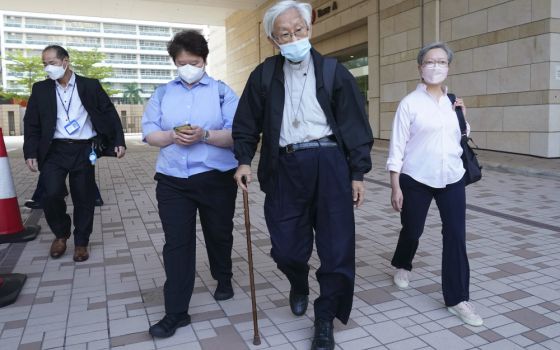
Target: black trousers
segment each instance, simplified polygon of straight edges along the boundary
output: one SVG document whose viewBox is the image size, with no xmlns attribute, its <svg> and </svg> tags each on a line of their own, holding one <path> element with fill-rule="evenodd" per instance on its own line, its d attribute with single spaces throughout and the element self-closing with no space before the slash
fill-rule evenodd
<svg viewBox="0 0 560 350">
<path fill-rule="evenodd" d="M 35 191 L 34 192 L 31 198 L 33 201 L 41 203 L 40 202 L 42 201 L 42 197 L 44 192 L 44 188 L 43 181 L 41 176 L 39 176 Z M 98 187 L 96 183 L 95 187 L 96 193 L 96 201 L 97 199 L 101 200 L 101 195 Z M 65 195 L 68 195 L 68 191 L 65 187 Z"/>
<path fill-rule="evenodd" d="M 198 210 L 209 259 L 210 269 L 212 277 L 217 280 L 230 280 L 232 276 L 232 263 L 231 256 L 233 241 L 233 220 L 237 190 L 237 186 L 233 178 L 234 170 L 222 172 L 216 170 L 197 174 L 186 179 L 169 176 L 159 173 L 154 177 L 157 181 L 156 195 L 160 217 L 165 235 L 165 243 L 163 249 L 163 254 L 166 279 L 164 286 L 165 307 L 166 313 L 187 313 L 194 286 L 196 261 L 196 214 Z"/>
<path fill-rule="evenodd" d="M 277 175 L 273 192 L 267 194 L 265 200 L 265 217 L 272 244 L 271 254 L 278 267 L 288 278 L 294 291 L 300 294 L 309 294 L 308 281 L 309 266 L 308 261 L 312 253 L 314 238 L 321 265 L 315 273 L 320 286 L 320 294 L 314 303 L 315 319 L 333 320 L 336 316 L 345 324 L 348 320 L 352 306 L 355 275 L 355 229 L 350 171 L 344 155 L 337 147 L 322 147 L 281 155 L 279 161 Z"/>
<path fill-rule="evenodd" d="M 88 159 L 91 148 L 90 144 L 78 144 L 53 141 L 42 167 L 40 176 L 43 182 L 44 191 L 41 201 L 46 220 L 51 230 L 57 238 L 69 238 L 71 231 L 71 219 L 67 212 L 65 198 L 67 194 L 66 185 L 66 178 L 69 177 L 70 192 L 74 208 L 73 212 L 74 228 L 74 242 L 76 246 L 87 246 L 92 231 L 94 215 L 95 193 L 95 181 L 94 168 Z"/>
<path fill-rule="evenodd" d="M 427 214 L 432 200 L 434 197 L 439 210 L 442 226 L 443 251 L 442 256 L 442 290 L 446 306 L 453 306 L 463 301 L 469 301 L 469 287 L 470 271 L 466 248 L 465 228 L 466 224 L 466 204 L 465 185 L 463 179 L 444 188 L 432 188 L 417 181 L 405 174 L 400 174 L 400 186 L 404 197 L 401 215 L 402 227 L 394 256 L 392 260 L 392 265 L 397 268 L 402 268 L 410 271 L 412 267 L 412 262 L 419 244 L 419 240 L 423 232 Z"/>
</svg>

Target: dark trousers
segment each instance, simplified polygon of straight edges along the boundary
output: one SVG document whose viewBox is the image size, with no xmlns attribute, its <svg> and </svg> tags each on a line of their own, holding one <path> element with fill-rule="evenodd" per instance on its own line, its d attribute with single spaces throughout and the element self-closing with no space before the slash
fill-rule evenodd
<svg viewBox="0 0 560 350">
<path fill-rule="evenodd" d="M 187 313 L 194 286 L 196 261 L 196 214 L 198 210 L 209 259 L 210 269 L 212 277 L 217 280 L 230 280 L 232 276 L 232 263 L 231 256 L 233 241 L 233 219 L 237 190 L 237 186 L 233 179 L 234 170 L 223 172 L 215 170 L 197 174 L 186 179 L 173 177 L 158 173 L 154 176 L 157 181 L 156 195 L 160 217 L 165 235 L 165 244 L 163 248 L 163 254 L 166 277 L 164 288 L 165 307 L 166 313 Z"/>
<path fill-rule="evenodd" d="M 309 294 L 308 283 L 308 261 L 312 253 L 315 230 L 315 242 L 321 265 L 315 273 L 320 286 L 320 294 L 314 303 L 315 318 L 329 320 L 339 318 L 343 323 L 347 322 L 351 311 L 355 276 L 355 230 L 350 172 L 344 154 L 336 147 L 324 147 L 300 151 L 280 156 L 274 190 L 266 195 L 264 210 L 272 245 L 271 254 L 278 267 L 288 278 L 294 291 L 300 294 Z"/>
<path fill-rule="evenodd" d="M 74 228 L 74 242 L 76 246 L 87 246 L 92 231 L 94 214 L 95 190 L 95 182 L 94 169 L 88 158 L 91 148 L 91 144 L 73 144 L 54 141 L 42 166 L 40 178 L 42 178 L 44 191 L 41 201 L 46 220 L 50 228 L 57 238 L 69 238 L 71 231 L 71 218 L 66 212 L 67 208 L 65 198 L 67 193 L 66 186 L 66 177 L 69 176 L 70 193 L 72 198 L 74 208 L 73 212 Z"/>
<path fill-rule="evenodd" d="M 423 232 L 427 214 L 432 200 L 434 197 L 439 210 L 442 226 L 443 251 L 442 256 L 442 287 L 445 304 L 449 306 L 453 306 L 463 301 L 469 300 L 469 288 L 470 270 L 466 250 L 465 224 L 466 206 L 465 185 L 463 179 L 444 188 L 432 188 L 417 181 L 405 174 L 400 174 L 400 185 L 403 195 L 403 205 L 401 213 L 401 219 L 402 227 L 394 256 L 391 263 L 394 267 L 412 270 L 412 262 L 419 244 L 419 240 Z"/>
<path fill-rule="evenodd" d="M 31 198 L 33 201 L 38 202 L 40 203 L 42 200 L 44 189 L 43 181 L 41 176 L 39 176 L 36 188 Z M 96 183 L 95 185 L 96 197 L 96 200 L 101 200 L 101 195 L 98 187 Z M 65 186 L 65 196 L 69 195 Z"/>
</svg>

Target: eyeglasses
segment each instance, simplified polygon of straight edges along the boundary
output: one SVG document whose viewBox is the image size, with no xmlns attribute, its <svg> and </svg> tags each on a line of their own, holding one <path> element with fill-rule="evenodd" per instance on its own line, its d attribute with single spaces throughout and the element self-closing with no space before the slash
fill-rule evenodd
<svg viewBox="0 0 560 350">
<path fill-rule="evenodd" d="M 440 67 L 448 67 L 448 63 L 449 64 L 446 60 L 440 60 L 436 61 L 431 60 L 423 62 L 422 66 L 428 68 L 435 68 L 436 66 L 436 65 Z"/>
<path fill-rule="evenodd" d="M 292 37 L 296 38 L 297 39 L 301 39 L 307 36 L 307 28 L 305 27 L 299 27 L 301 28 L 297 28 L 294 32 L 284 32 L 278 35 L 274 36 L 277 41 L 281 43 L 286 43 L 290 41 Z"/>
</svg>

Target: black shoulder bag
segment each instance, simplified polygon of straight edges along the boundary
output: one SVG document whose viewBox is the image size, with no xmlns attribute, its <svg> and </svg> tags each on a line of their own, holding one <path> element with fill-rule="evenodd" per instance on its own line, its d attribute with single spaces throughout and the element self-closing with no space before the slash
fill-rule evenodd
<svg viewBox="0 0 560 350">
<path fill-rule="evenodd" d="M 465 181 L 465 185 L 470 185 L 468 184 L 474 183 L 480 180 L 482 176 L 481 171 L 482 167 L 479 163 L 476 154 L 468 142 L 473 140 L 467 136 L 466 126 L 466 122 L 461 108 L 457 107 L 455 110 L 459 122 L 461 133 L 461 139 L 460 144 L 463 150 L 461 157 L 465 171 L 464 179 Z M 455 103 L 456 97 L 454 94 L 448 94 L 448 96 L 451 101 L 452 105 Z"/>
</svg>

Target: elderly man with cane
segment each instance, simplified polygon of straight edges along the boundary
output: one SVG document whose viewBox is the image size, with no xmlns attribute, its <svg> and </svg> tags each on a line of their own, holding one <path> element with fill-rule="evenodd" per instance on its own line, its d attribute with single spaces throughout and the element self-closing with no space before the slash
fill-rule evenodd
<svg viewBox="0 0 560 350">
<path fill-rule="evenodd" d="M 263 20 L 264 29 L 271 44 L 280 51 L 280 55 L 269 58 L 252 72 L 240 100 L 233 124 L 234 153 L 239 163 L 235 176 L 238 186 L 247 191 L 243 176 L 251 183 L 251 164 L 262 132 L 262 145 L 258 173 L 261 188 L 266 194 L 264 209 L 272 244 L 271 254 L 278 267 L 287 277 L 291 285 L 289 300 L 292 312 L 297 316 L 303 315 L 307 309 L 309 291 L 308 278 L 309 268 L 308 261 L 312 253 L 314 237 L 321 265 L 316 273 L 320 288 L 319 297 L 314 301 L 315 327 L 312 349 L 334 349 L 333 322 L 335 317 L 344 323 L 348 321 L 352 306 L 355 275 L 355 228 L 353 206 L 360 206 L 364 200 L 365 191 L 363 177 L 371 168 L 370 152 L 373 142 L 372 133 L 365 110 L 364 101 L 355 80 L 348 70 L 334 60 L 324 57 L 312 48 L 309 39 L 311 35 L 311 5 L 295 1 L 280 1 L 267 10 Z"/>
</svg>

